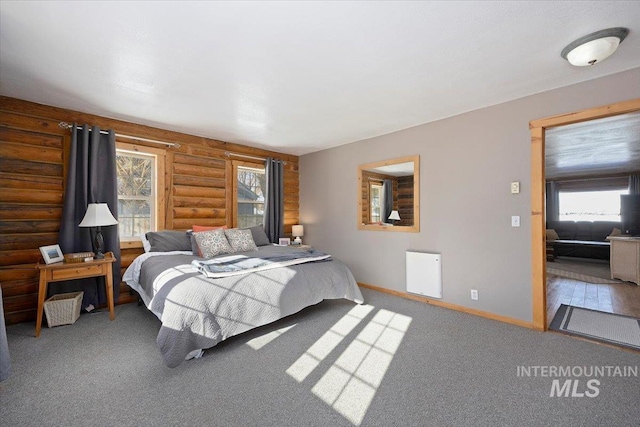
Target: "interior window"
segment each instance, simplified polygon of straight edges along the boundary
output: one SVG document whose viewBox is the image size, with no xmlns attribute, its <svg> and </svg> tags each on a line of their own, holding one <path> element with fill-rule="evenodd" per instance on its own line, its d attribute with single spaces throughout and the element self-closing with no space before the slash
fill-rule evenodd
<svg viewBox="0 0 640 427">
<path fill-rule="evenodd" d="M 238 166 L 237 171 L 237 228 L 246 228 L 261 224 L 263 223 L 265 194 L 266 188 L 266 178 L 264 168 L 254 168 Z"/>
<path fill-rule="evenodd" d="M 116 153 L 118 196 L 118 225 L 119 235 L 122 240 L 132 239 L 149 231 L 156 231 L 157 199 L 157 159 L 155 155 L 118 149 Z"/>
<path fill-rule="evenodd" d="M 589 191 L 560 191 L 558 195 L 559 197 L 559 220 L 564 221 L 621 221 L 620 210 L 620 195 L 624 194 L 628 194 L 628 189 L 623 190 Z"/>
</svg>

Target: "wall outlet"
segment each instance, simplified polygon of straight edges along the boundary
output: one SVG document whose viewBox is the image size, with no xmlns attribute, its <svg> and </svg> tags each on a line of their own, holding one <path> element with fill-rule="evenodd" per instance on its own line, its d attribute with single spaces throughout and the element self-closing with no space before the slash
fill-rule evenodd
<svg viewBox="0 0 640 427">
<path fill-rule="evenodd" d="M 514 227 L 520 227 L 520 216 L 512 216 L 511 219 L 511 226 Z"/>
<path fill-rule="evenodd" d="M 471 292 L 471 299 L 474 300 L 478 300 L 478 291 L 474 289 L 472 289 Z"/>
</svg>

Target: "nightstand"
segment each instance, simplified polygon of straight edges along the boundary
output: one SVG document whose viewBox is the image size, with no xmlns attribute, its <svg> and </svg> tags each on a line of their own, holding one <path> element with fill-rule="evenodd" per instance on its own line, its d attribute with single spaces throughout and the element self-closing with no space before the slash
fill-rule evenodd
<svg viewBox="0 0 640 427">
<path fill-rule="evenodd" d="M 76 263 L 72 263 L 36 264 L 35 268 L 39 270 L 39 282 L 37 316 L 35 332 L 35 336 L 39 338 L 41 329 L 43 309 L 49 283 L 67 280 L 105 276 L 105 283 L 107 300 L 110 314 L 110 319 L 114 320 L 115 316 L 113 294 L 113 287 L 112 264 L 115 260 L 114 253 L 110 252 L 105 254 L 105 258 L 86 262 Z"/>
<path fill-rule="evenodd" d="M 290 245 L 290 247 L 305 250 L 312 250 L 313 248 L 312 246 L 308 245 L 300 244 L 302 245 Z"/>
</svg>

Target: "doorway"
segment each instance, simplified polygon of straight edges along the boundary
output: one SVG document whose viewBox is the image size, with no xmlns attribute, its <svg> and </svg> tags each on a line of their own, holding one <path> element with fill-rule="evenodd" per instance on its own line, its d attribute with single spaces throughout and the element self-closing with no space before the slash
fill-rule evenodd
<svg viewBox="0 0 640 427">
<path fill-rule="evenodd" d="M 577 112 L 536 120 L 530 122 L 531 138 L 531 150 L 532 174 L 531 179 L 532 269 L 533 328 L 540 330 L 547 330 L 547 298 L 546 255 L 545 190 L 545 132 L 547 128 L 555 127 L 593 120 L 623 114 L 640 111 L 640 98 Z"/>
</svg>

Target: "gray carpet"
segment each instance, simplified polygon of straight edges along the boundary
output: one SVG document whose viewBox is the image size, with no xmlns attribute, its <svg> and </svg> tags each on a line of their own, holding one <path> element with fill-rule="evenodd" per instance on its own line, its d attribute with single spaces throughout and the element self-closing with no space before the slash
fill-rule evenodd
<svg viewBox="0 0 640 427">
<path fill-rule="evenodd" d="M 0 384 L 0 426 L 151 426 L 184 425 L 233 426 L 401 426 L 594 425 L 638 425 L 640 391 L 638 377 L 601 377 L 598 397 L 550 397 L 553 378 L 518 376 L 520 366 L 639 366 L 640 353 L 605 346 L 555 333 L 542 333 L 364 289 L 365 301 L 374 308 L 348 315 L 355 305 L 346 301 L 326 301 L 289 318 L 233 338 L 206 352 L 204 357 L 170 369 L 163 365 L 154 340 L 160 324 L 152 314 L 134 304 L 116 307 L 116 321 L 110 322 L 106 312 L 82 315 L 76 324 L 43 330 L 40 339 L 33 338 L 33 323 L 8 326 L 9 346 L 13 364 L 11 377 Z M 318 348 L 317 342 L 331 343 L 330 347 Z M 583 390 L 586 378 L 577 378 Z"/>
</svg>

